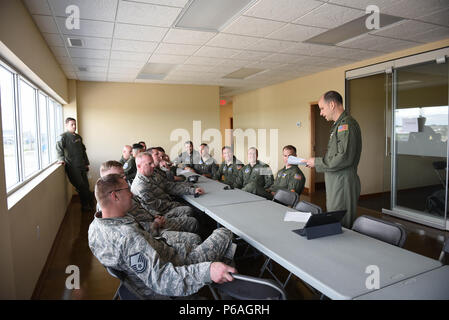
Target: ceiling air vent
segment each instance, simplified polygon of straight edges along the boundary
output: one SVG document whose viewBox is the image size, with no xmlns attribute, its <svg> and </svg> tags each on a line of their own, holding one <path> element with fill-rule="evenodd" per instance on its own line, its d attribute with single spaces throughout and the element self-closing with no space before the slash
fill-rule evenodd
<svg viewBox="0 0 449 320">
<path fill-rule="evenodd" d="M 81 72 L 87 72 L 88 71 L 87 67 L 78 67 L 78 70 Z"/>
<path fill-rule="evenodd" d="M 83 41 L 81 39 L 73 38 L 67 38 L 68 42 L 70 47 L 83 47 Z"/>
</svg>

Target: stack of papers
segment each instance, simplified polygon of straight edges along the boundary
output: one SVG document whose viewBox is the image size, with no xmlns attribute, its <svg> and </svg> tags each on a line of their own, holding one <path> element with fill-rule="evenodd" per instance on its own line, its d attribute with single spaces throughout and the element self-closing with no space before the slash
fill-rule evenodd
<svg viewBox="0 0 449 320">
<path fill-rule="evenodd" d="M 287 211 L 284 218 L 284 221 L 292 221 L 306 223 L 310 217 L 311 216 L 311 212 L 298 212 L 300 211 L 291 212 Z"/>
<path fill-rule="evenodd" d="M 291 156 L 289 156 L 288 159 L 288 164 L 297 165 L 301 165 L 305 166 L 307 161 L 307 160 L 302 158 Z"/>
</svg>

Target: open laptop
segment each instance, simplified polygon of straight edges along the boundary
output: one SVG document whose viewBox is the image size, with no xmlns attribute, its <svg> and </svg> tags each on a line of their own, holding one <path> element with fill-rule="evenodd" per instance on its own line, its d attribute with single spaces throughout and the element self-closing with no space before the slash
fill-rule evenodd
<svg viewBox="0 0 449 320">
<path fill-rule="evenodd" d="M 340 222 L 346 213 L 347 210 L 338 210 L 340 211 L 324 212 L 325 213 L 312 214 L 305 225 L 302 229 L 293 230 L 293 232 L 297 233 L 302 236 L 306 236 L 306 228 L 311 227 L 339 222 Z"/>
</svg>

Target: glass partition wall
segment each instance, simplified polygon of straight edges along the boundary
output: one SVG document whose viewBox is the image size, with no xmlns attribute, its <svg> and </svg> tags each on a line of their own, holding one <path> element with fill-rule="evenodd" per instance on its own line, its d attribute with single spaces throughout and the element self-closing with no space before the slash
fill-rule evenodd
<svg viewBox="0 0 449 320">
<path fill-rule="evenodd" d="M 448 213 L 448 160 L 448 131 L 449 115 L 448 111 L 449 73 L 448 58 L 441 58 L 408 63 L 393 61 L 389 67 L 382 66 L 383 70 L 364 76 L 363 74 L 350 78 L 347 74 L 346 87 L 346 106 L 354 117 L 359 121 L 362 131 L 363 147 L 359 170 L 362 186 L 362 194 L 369 195 L 360 200 L 360 205 L 370 207 L 378 211 L 437 228 L 449 230 Z"/>
</svg>

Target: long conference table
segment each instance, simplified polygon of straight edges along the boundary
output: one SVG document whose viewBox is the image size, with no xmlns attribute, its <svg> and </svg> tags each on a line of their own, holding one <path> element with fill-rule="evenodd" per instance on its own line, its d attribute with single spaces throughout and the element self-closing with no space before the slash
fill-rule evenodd
<svg viewBox="0 0 449 320">
<path fill-rule="evenodd" d="M 449 299 L 449 269 L 438 261 L 389 244 L 345 228 L 342 234 L 309 240 L 292 231 L 303 227 L 305 223 L 284 221 L 285 212 L 295 210 L 238 189 L 224 190 L 225 184 L 200 176 L 196 185 L 205 190 L 205 194 L 196 198 L 191 195 L 182 196 L 186 201 L 205 213 L 258 250 L 331 299 Z M 373 288 L 373 266 L 378 268 L 379 288 Z M 181 172 L 186 176 L 193 175 L 188 172 Z"/>
</svg>

